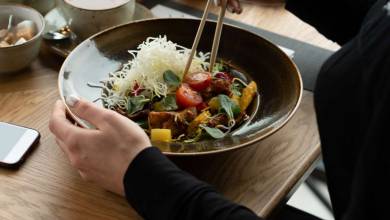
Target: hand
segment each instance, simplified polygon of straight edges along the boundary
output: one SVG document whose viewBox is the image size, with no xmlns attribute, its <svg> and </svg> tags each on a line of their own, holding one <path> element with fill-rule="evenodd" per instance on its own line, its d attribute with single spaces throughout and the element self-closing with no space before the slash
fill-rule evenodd
<svg viewBox="0 0 390 220">
<path fill-rule="evenodd" d="M 243 11 L 242 10 L 239 0 L 227 0 L 227 10 L 232 13 L 236 13 L 239 14 Z M 214 0 L 214 2 L 216 5 L 220 5 L 221 4 L 221 0 Z"/>
<path fill-rule="evenodd" d="M 98 129 L 86 129 L 73 125 L 66 117 L 66 109 L 64 105 L 60 100 L 56 102 L 49 125 L 50 130 L 56 137 L 56 142 L 68 157 L 71 163 L 79 172 L 83 179 L 96 183 L 104 188 L 117 194 L 124 195 L 124 190 L 123 181 L 124 175 L 129 165 L 140 152 L 151 145 L 149 138 L 143 130 L 136 123 L 113 111 L 99 107 L 92 103 L 81 100 L 75 97 L 70 97 L 67 101 L 68 105 L 72 105 L 71 110 L 79 117 L 93 124 Z"/>
</svg>

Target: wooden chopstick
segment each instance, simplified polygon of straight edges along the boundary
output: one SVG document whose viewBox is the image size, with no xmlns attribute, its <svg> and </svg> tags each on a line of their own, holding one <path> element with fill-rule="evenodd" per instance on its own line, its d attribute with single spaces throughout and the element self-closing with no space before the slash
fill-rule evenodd
<svg viewBox="0 0 390 220">
<path fill-rule="evenodd" d="M 206 20 L 208 16 L 212 0 L 208 0 L 198 29 L 195 39 L 193 43 L 189 58 L 188 58 L 184 72 L 183 77 L 187 74 L 189 70 L 195 53 L 204 28 Z"/>
<path fill-rule="evenodd" d="M 221 6 L 217 23 L 213 41 L 212 49 L 210 57 L 210 61 L 209 72 L 212 72 L 214 65 L 215 64 L 219 46 L 220 40 L 223 24 L 223 22 L 226 10 L 227 2 L 227 0 L 221 0 Z"/>
</svg>

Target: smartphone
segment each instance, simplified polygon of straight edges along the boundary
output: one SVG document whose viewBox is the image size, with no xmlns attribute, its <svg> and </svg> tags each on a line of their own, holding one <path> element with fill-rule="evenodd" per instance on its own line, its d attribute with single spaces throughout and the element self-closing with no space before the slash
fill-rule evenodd
<svg viewBox="0 0 390 220">
<path fill-rule="evenodd" d="M 40 135 L 39 132 L 33 129 L 20 126 L 3 122 L 0 122 L 0 165 L 10 167 L 15 167 L 20 165 L 23 161 L 28 152 L 39 142 Z"/>
</svg>

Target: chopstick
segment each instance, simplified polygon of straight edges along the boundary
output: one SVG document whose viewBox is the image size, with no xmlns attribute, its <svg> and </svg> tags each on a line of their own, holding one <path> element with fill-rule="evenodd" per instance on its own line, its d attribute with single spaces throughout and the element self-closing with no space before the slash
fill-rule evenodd
<svg viewBox="0 0 390 220">
<path fill-rule="evenodd" d="M 212 49 L 210 57 L 210 62 L 209 71 L 212 72 L 213 67 L 215 63 L 219 45 L 223 24 L 223 20 L 225 15 L 226 10 L 227 0 L 222 0 L 221 3 L 221 7 L 217 23 L 213 41 Z M 208 16 L 212 0 L 208 0 L 205 9 L 194 41 L 192 47 L 189 58 L 188 58 L 184 72 L 183 79 L 189 70 L 194 56 L 205 25 L 206 20 Z"/>
<path fill-rule="evenodd" d="M 210 61 L 209 72 L 212 72 L 216 59 L 218 51 L 220 40 L 223 24 L 223 22 L 226 10 L 227 2 L 227 0 L 222 0 L 221 2 L 221 6 L 219 15 L 217 23 L 213 41 L 212 49 L 210 57 Z"/>
<path fill-rule="evenodd" d="M 202 17 L 200 24 L 198 28 L 196 36 L 193 43 L 189 58 L 188 58 L 184 72 L 183 79 L 188 72 L 190 68 L 193 58 L 194 55 L 196 51 L 197 47 L 199 43 L 200 38 L 202 34 L 206 20 L 208 16 L 212 0 L 208 0 Z"/>
</svg>

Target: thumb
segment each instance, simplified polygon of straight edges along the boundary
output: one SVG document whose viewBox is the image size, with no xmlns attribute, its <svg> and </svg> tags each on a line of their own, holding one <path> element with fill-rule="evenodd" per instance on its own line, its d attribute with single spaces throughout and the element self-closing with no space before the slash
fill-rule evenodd
<svg viewBox="0 0 390 220">
<path fill-rule="evenodd" d="M 110 110 L 105 109 L 102 107 L 100 107 L 93 103 L 79 98 L 79 97 L 72 95 L 71 96 L 65 97 L 66 102 L 69 107 L 74 114 L 78 117 L 82 119 L 87 121 L 92 124 L 96 127 L 100 127 L 99 125 L 104 121 L 104 117 L 105 113 Z"/>
<path fill-rule="evenodd" d="M 236 13 L 239 14 L 243 11 L 242 10 L 239 0 L 227 0 L 227 10 L 232 13 Z M 218 6 L 222 5 L 221 4 L 221 0 L 214 0 L 214 4 Z"/>
<path fill-rule="evenodd" d="M 242 8 L 239 0 L 228 0 L 227 4 L 227 6 L 228 4 L 227 9 L 231 8 L 229 9 L 233 11 L 231 12 L 234 13 L 240 14 L 242 12 Z"/>
</svg>

